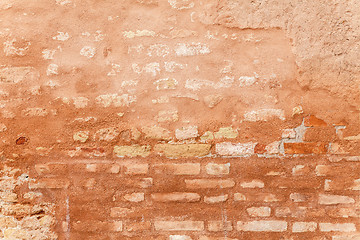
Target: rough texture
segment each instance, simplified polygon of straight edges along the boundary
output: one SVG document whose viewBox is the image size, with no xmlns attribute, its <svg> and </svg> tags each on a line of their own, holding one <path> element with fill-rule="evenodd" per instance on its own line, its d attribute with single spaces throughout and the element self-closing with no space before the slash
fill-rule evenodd
<svg viewBox="0 0 360 240">
<path fill-rule="evenodd" d="M 316 239 L 347 240 L 360 238 L 360 104 L 360 66 L 357 59 L 360 41 L 360 3 L 355 0 L 139 0 L 57 0 L 39 1 L 1 0 L 0 5 L 0 239 L 88 239 L 163 240 Z"/>
</svg>

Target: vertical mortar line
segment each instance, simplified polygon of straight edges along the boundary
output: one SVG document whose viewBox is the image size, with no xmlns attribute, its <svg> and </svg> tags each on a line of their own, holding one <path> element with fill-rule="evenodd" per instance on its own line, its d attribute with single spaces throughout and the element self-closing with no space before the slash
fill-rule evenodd
<svg viewBox="0 0 360 240">
<path fill-rule="evenodd" d="M 69 240 L 70 238 L 70 217 L 69 202 L 69 197 L 67 193 L 66 194 L 66 216 L 67 230 L 65 236 L 66 234 L 66 239 Z"/>
</svg>

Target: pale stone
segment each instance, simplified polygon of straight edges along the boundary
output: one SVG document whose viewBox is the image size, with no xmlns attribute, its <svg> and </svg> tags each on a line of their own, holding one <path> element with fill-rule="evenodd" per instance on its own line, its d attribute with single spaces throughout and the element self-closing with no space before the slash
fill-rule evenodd
<svg viewBox="0 0 360 240">
<path fill-rule="evenodd" d="M 156 221 L 154 222 L 155 230 L 160 231 L 203 231 L 204 229 L 204 222 L 202 221 Z"/>
<path fill-rule="evenodd" d="M 256 145 L 257 144 L 252 142 L 246 143 L 237 143 L 223 142 L 225 143 L 220 143 L 216 144 L 216 151 L 219 155 L 230 156 L 238 156 L 252 154 L 254 153 L 254 149 Z"/>
<path fill-rule="evenodd" d="M 260 121 L 267 121 L 271 119 L 272 118 L 278 118 L 281 120 L 285 120 L 285 117 L 284 110 L 278 109 L 259 109 L 261 110 L 256 110 L 245 113 L 244 117 L 246 122 L 247 121 L 253 122 Z"/>
<path fill-rule="evenodd" d="M 355 203 L 355 200 L 352 198 L 347 196 L 335 195 L 320 194 L 319 197 L 319 204 L 327 205 L 344 204 L 350 204 Z"/>
<path fill-rule="evenodd" d="M 313 232 L 315 231 L 317 227 L 317 223 L 315 222 L 294 222 L 292 228 L 292 232 Z"/>
<path fill-rule="evenodd" d="M 187 126 L 189 127 L 185 127 L 178 129 L 176 129 L 175 134 L 176 138 L 180 140 L 186 140 L 184 139 L 194 138 L 198 137 L 198 130 L 197 126 Z"/>
<path fill-rule="evenodd" d="M 245 195 L 241 193 L 234 193 L 234 201 L 246 201 L 247 200 Z"/>
<path fill-rule="evenodd" d="M 226 195 L 212 196 L 211 197 L 205 196 L 204 198 L 204 202 L 207 203 L 211 204 L 216 203 L 223 202 L 227 201 L 228 197 L 228 194 L 224 194 Z"/>
<path fill-rule="evenodd" d="M 110 127 L 112 128 L 107 128 L 99 129 L 95 134 L 95 138 L 96 138 L 101 141 L 105 141 L 109 142 L 115 139 L 120 133 L 118 129 L 114 127 Z"/>
<path fill-rule="evenodd" d="M 246 188 L 263 188 L 264 186 L 264 182 L 263 182 L 259 180 L 253 180 L 249 182 L 242 182 L 240 185 L 241 187 Z"/>
<path fill-rule="evenodd" d="M 271 213 L 271 208 L 267 207 L 250 207 L 252 208 L 247 208 L 246 210 L 249 215 L 253 217 L 269 217 Z"/>
<path fill-rule="evenodd" d="M 89 131 L 79 131 L 75 133 L 74 133 L 73 137 L 74 141 L 78 141 L 83 143 L 87 141 L 89 137 Z"/>
<path fill-rule="evenodd" d="M 170 235 L 169 238 L 169 240 L 192 240 L 192 238 L 186 235 Z"/>
<path fill-rule="evenodd" d="M 285 221 L 271 220 L 259 220 L 261 221 L 243 222 L 237 222 L 237 230 L 240 231 L 245 231 L 264 232 L 283 232 L 287 230 L 287 222 Z"/>
<path fill-rule="evenodd" d="M 220 175 L 229 174 L 230 170 L 230 163 L 222 164 L 208 163 L 206 166 L 206 170 L 207 174 L 214 175 Z"/>
<path fill-rule="evenodd" d="M 156 35 L 154 31 L 148 30 L 136 30 L 135 32 L 131 31 L 125 31 L 124 30 L 123 35 L 125 38 L 129 38 L 132 39 L 130 38 L 141 37 L 154 37 Z"/>
<path fill-rule="evenodd" d="M 148 145 L 133 145 L 129 146 L 115 146 L 114 149 L 114 154 L 120 157 L 126 157 L 124 156 L 133 157 L 139 156 L 144 157 L 150 155 L 150 153 L 151 147 Z"/>
<path fill-rule="evenodd" d="M 227 138 L 232 139 L 237 137 L 238 135 L 238 134 L 237 130 L 232 129 L 234 128 L 228 127 L 222 127 L 224 128 L 220 128 L 219 131 L 215 132 L 214 134 L 215 138 Z"/>
<path fill-rule="evenodd" d="M 276 142 L 271 143 L 265 147 L 265 149 L 268 155 L 269 154 L 279 154 L 280 152 L 280 142 L 278 141 L 274 141 Z"/>
<path fill-rule="evenodd" d="M 130 194 L 125 194 L 124 197 L 125 200 L 131 202 L 139 202 L 144 201 L 145 198 L 144 193 L 132 193 Z"/>
<path fill-rule="evenodd" d="M 319 225 L 320 231 L 325 232 L 356 232 L 356 227 L 354 223 L 319 223 Z"/>
<path fill-rule="evenodd" d="M 155 125 L 156 126 L 146 126 L 141 128 L 142 132 L 145 134 L 145 138 L 155 139 L 162 140 L 170 140 L 171 138 L 171 133 L 170 131 L 166 129 Z"/>
</svg>

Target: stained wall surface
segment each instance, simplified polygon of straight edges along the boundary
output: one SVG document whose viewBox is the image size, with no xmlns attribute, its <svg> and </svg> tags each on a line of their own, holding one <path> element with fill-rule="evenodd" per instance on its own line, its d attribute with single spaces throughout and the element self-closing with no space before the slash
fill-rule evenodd
<svg viewBox="0 0 360 240">
<path fill-rule="evenodd" d="M 48 239 L 201 240 L 280 239 L 360 240 L 360 65 L 358 60 L 360 41 L 360 2 L 352 0 L 122 0 L 0 0 L 0 239 Z"/>
</svg>

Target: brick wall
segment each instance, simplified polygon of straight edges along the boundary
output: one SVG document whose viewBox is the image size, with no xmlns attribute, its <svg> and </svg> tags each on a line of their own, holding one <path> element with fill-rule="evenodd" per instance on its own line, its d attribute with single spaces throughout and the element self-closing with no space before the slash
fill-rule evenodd
<svg viewBox="0 0 360 240">
<path fill-rule="evenodd" d="M 39 1 L 2 0 L 0 6 L 0 239 L 41 239 L 209 240 L 271 239 L 294 240 L 306 239 L 327 240 L 360 240 L 360 67 L 357 63 L 360 7 L 356 1 L 294 1 L 268 0 L 264 1 L 168 0 L 59 0 Z"/>
</svg>

